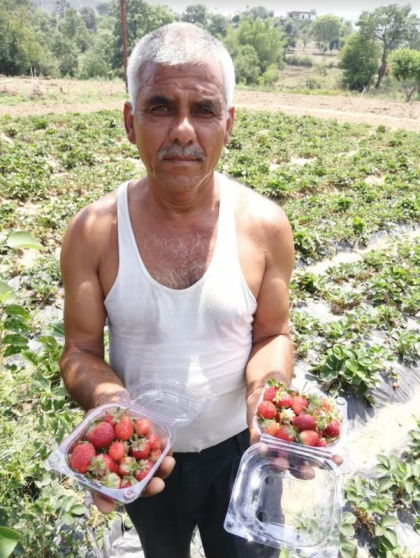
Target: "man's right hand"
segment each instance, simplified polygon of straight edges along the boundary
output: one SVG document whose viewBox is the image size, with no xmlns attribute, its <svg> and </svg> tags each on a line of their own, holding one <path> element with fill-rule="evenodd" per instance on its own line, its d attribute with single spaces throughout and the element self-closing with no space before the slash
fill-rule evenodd
<svg viewBox="0 0 420 558">
<path fill-rule="evenodd" d="M 141 497 L 146 497 L 153 496 L 161 492 L 165 486 L 164 479 L 168 477 L 172 471 L 175 465 L 175 460 L 171 455 L 167 455 L 162 461 L 153 478 L 149 481 L 141 495 Z M 92 492 L 93 501 L 99 511 L 105 514 L 111 513 L 115 508 L 117 502 L 97 492 Z"/>
</svg>

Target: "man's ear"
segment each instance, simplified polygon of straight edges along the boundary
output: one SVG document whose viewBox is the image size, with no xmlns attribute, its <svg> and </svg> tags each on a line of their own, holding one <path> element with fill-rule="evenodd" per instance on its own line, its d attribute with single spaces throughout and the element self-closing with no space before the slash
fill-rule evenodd
<svg viewBox="0 0 420 558">
<path fill-rule="evenodd" d="M 126 101 L 124 105 L 124 112 L 123 110 L 124 118 L 124 124 L 126 132 L 127 138 L 132 144 L 136 144 L 136 139 L 134 125 L 134 116 L 132 113 L 132 106 L 130 102 Z"/>
<path fill-rule="evenodd" d="M 225 145 L 228 145 L 231 135 L 233 127 L 235 114 L 235 108 L 231 106 L 228 110 L 228 116 L 226 126 L 225 141 Z"/>
</svg>

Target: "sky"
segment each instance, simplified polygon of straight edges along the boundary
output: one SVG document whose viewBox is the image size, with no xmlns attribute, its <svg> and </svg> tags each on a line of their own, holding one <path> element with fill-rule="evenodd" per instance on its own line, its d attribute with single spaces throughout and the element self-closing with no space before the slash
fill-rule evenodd
<svg viewBox="0 0 420 558">
<path fill-rule="evenodd" d="M 197 4 L 205 5 L 210 12 L 219 13 L 226 15 L 232 15 L 236 12 L 245 10 L 249 7 L 254 7 L 261 6 L 274 11 L 274 16 L 284 16 L 289 11 L 295 10 L 300 11 L 309 11 L 312 9 L 316 10 L 318 16 L 330 13 L 352 21 L 356 21 L 363 10 L 371 11 L 383 5 L 396 4 L 401 5 L 410 4 L 413 12 L 420 16 L 420 0 L 408 0 L 404 2 L 399 2 L 395 0 L 343 0 L 339 1 L 327 0 L 255 0 L 151 0 L 147 0 L 148 3 L 154 5 L 166 5 L 176 12 L 181 13 L 188 5 Z"/>
</svg>

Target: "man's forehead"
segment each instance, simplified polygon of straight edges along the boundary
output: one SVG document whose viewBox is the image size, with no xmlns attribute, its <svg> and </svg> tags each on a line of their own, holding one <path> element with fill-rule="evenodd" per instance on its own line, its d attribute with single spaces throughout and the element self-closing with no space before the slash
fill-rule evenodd
<svg viewBox="0 0 420 558">
<path fill-rule="evenodd" d="M 140 83 L 139 91 L 143 89 L 161 87 L 175 87 L 178 81 L 182 82 L 183 86 L 187 85 L 192 88 L 194 88 L 218 92 L 223 90 L 223 82 L 221 73 L 215 64 L 205 63 L 194 63 L 179 65 L 171 65 L 152 63 L 148 63 L 142 70 L 139 81 Z"/>
</svg>

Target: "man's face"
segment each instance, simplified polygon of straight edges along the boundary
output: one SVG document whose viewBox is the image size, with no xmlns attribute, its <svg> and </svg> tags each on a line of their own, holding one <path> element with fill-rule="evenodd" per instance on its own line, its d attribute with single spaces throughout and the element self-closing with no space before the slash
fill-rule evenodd
<svg viewBox="0 0 420 558">
<path fill-rule="evenodd" d="M 228 143 L 233 124 L 234 112 L 233 107 L 227 114 L 224 101 L 222 77 L 210 64 L 183 66 L 167 66 L 150 64 L 142 73 L 142 84 L 138 94 L 134 115 L 130 115 L 130 104 L 125 106 L 125 122 L 128 138 L 132 143 L 136 144 L 141 158 L 146 167 L 149 179 L 153 182 L 170 186 L 196 186 L 212 175 L 213 170 L 217 163 L 224 145 Z"/>
</svg>

